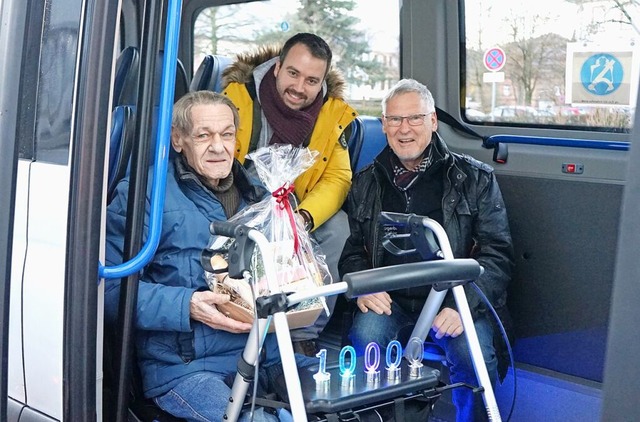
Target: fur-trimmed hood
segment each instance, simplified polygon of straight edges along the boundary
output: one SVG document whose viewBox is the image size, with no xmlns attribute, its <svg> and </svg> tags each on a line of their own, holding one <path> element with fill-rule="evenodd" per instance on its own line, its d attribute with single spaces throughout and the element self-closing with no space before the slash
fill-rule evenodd
<svg viewBox="0 0 640 422">
<path fill-rule="evenodd" d="M 222 83 L 223 89 L 231 83 L 234 82 L 245 84 L 251 81 L 253 76 L 253 71 L 256 67 L 269 60 L 280 55 L 281 47 L 271 46 L 264 46 L 250 52 L 242 53 L 237 55 L 234 62 L 225 69 L 222 76 Z M 332 67 L 327 75 L 325 79 L 328 96 L 344 100 L 344 94 L 346 87 L 346 82 L 340 71 Z"/>
</svg>

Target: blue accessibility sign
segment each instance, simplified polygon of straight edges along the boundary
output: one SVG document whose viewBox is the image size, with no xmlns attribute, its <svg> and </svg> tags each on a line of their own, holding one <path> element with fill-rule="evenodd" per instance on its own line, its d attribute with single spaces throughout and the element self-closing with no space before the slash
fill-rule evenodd
<svg viewBox="0 0 640 422">
<path fill-rule="evenodd" d="M 581 68 L 580 75 L 582 85 L 590 93 L 601 96 L 610 94 L 618 89 L 623 81 L 624 71 L 623 66 L 621 61 L 613 55 L 606 53 L 599 53 L 593 55 L 586 59 Z"/>
</svg>

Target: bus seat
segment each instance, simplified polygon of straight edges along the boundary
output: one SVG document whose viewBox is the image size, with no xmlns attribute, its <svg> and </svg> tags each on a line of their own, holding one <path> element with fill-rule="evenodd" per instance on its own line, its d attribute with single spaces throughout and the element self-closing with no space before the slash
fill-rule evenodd
<svg viewBox="0 0 640 422">
<path fill-rule="evenodd" d="M 208 90 L 216 92 L 221 92 L 222 88 L 222 74 L 225 68 L 232 63 L 232 59 L 226 56 L 214 55 L 206 55 L 196 71 L 190 84 L 190 91 Z"/>
<path fill-rule="evenodd" d="M 177 58 L 174 92 L 174 103 L 185 94 L 188 92 L 189 83 L 185 68 L 181 61 Z M 157 111 L 157 108 L 160 102 L 160 83 L 162 75 L 164 51 L 159 51 L 156 61 L 155 76 L 154 81 L 158 84 L 155 93 L 154 101 L 155 111 Z"/>
<path fill-rule="evenodd" d="M 181 61 L 177 58 L 174 90 L 174 103 L 185 94 L 188 90 L 189 83 L 184 66 Z M 164 51 L 159 51 L 156 61 L 156 72 L 154 81 L 158 84 L 155 91 L 154 104 L 156 111 L 160 101 L 160 83 L 162 75 Z"/>
<path fill-rule="evenodd" d="M 123 178 L 128 169 L 129 159 L 134 140 L 135 106 L 137 99 L 140 60 L 137 47 L 129 46 L 124 49 L 117 58 L 114 81 L 112 119 L 109 143 L 109 151 L 107 189 L 107 203 L 110 202 L 117 183 Z"/>
<path fill-rule="evenodd" d="M 357 124 L 354 124 L 351 136 L 349 142 L 349 148 L 352 170 L 355 173 L 367 165 L 372 163 L 374 158 L 382 151 L 387 144 L 386 136 L 382 130 L 382 123 L 380 118 L 372 116 L 367 116 L 361 115 L 356 118 Z"/>
<path fill-rule="evenodd" d="M 351 133 L 349 138 L 347 142 L 350 159 L 351 168 L 354 173 L 357 166 L 358 159 L 362 145 L 362 121 L 360 117 L 356 117 L 350 125 L 351 129 Z"/>
<path fill-rule="evenodd" d="M 138 79 L 139 63 L 139 53 L 137 47 L 129 46 L 124 49 L 117 58 L 114 81 L 114 87 L 112 109 L 119 105 L 128 104 L 134 104 L 136 100 Z"/>
<path fill-rule="evenodd" d="M 182 62 L 178 58 L 177 62 L 176 77 L 175 83 L 174 98 L 174 103 L 189 91 L 189 83 L 185 68 Z"/>
<path fill-rule="evenodd" d="M 120 105 L 133 105 L 137 102 L 140 62 L 138 48 L 130 45 L 121 52 L 116 61 L 116 67 L 114 81 L 114 88 L 112 109 Z M 189 91 L 189 81 L 184 66 L 178 58 L 176 66 L 176 76 L 174 94 L 174 102 Z M 156 81 L 160 80 L 162 69 L 163 52 L 160 50 L 156 64 Z M 159 97 L 154 100 L 156 105 L 159 103 Z M 155 93 L 159 96 L 159 92 Z"/>
<path fill-rule="evenodd" d="M 138 91 L 139 63 L 138 51 L 136 47 L 126 47 L 116 60 L 116 70 L 114 82 L 114 107 L 112 113 L 112 121 L 109 145 L 110 149 L 108 169 L 107 201 L 110 202 L 113 193 L 118 182 L 128 173 L 130 152 L 135 142 L 134 123 Z M 177 62 L 175 87 L 174 92 L 174 102 L 188 92 L 189 82 L 183 65 L 179 59 Z M 159 101 L 159 88 L 156 93 L 154 112 L 151 135 L 154 142 Z M 156 81 L 160 81 L 162 69 L 162 61 L 163 53 L 160 51 L 156 65 Z M 151 164 L 155 158 L 152 149 Z"/>
<path fill-rule="evenodd" d="M 135 115 L 133 106 L 123 105 L 115 107 L 112 113 L 112 122 L 110 138 L 110 148 L 108 174 L 107 201 L 109 203 L 117 184 L 126 174 L 133 144 L 134 134 L 134 120 Z"/>
</svg>

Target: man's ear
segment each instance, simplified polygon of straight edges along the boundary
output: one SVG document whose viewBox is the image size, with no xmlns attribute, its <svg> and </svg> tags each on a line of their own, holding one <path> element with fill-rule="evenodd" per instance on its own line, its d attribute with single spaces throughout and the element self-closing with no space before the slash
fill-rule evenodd
<svg viewBox="0 0 640 422">
<path fill-rule="evenodd" d="M 437 116 L 435 111 L 429 116 L 432 122 L 433 131 L 437 131 L 438 125 L 438 121 Z"/>
<path fill-rule="evenodd" d="M 275 62 L 274 71 L 274 75 L 276 78 L 278 74 L 280 69 L 281 63 L 279 58 L 277 58 Z"/>
<path fill-rule="evenodd" d="M 178 130 L 174 127 L 172 127 L 171 132 L 171 141 L 173 149 L 178 153 L 181 153 L 182 149 L 182 138 L 181 138 Z"/>
</svg>

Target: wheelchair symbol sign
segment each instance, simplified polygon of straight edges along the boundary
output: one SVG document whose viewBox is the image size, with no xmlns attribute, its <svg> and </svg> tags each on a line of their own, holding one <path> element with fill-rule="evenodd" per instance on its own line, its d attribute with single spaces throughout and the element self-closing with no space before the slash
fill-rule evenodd
<svg viewBox="0 0 640 422">
<path fill-rule="evenodd" d="M 620 86 L 622 82 L 624 74 L 623 66 L 620 60 L 611 54 L 603 53 L 599 53 L 593 55 L 586 59 L 581 68 L 580 75 L 582 85 L 587 91 L 595 95 L 601 96 L 610 94 L 616 91 Z"/>
</svg>

